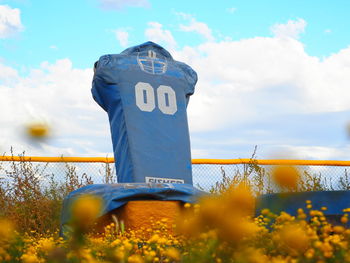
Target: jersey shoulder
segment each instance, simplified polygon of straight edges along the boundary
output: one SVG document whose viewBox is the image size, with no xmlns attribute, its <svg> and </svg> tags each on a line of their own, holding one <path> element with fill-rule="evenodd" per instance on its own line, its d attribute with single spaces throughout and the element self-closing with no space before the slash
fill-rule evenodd
<svg viewBox="0 0 350 263">
<path fill-rule="evenodd" d="M 105 55 L 101 56 L 94 66 L 94 77 L 104 79 L 106 82 L 111 83 L 118 83 L 120 79 L 120 74 L 134 67 L 134 64 L 133 59 L 128 56 L 127 56 L 120 54 L 107 54 L 109 55 Z"/>
<path fill-rule="evenodd" d="M 188 65 L 182 62 L 176 61 L 174 61 L 174 62 L 178 68 L 182 71 L 187 82 L 188 82 L 190 86 L 195 86 L 198 80 L 198 77 L 196 71 L 194 70 Z"/>
<path fill-rule="evenodd" d="M 130 62 L 130 58 L 131 57 L 120 54 L 108 54 L 100 57 L 98 61 L 95 64 L 95 69 L 97 70 L 107 68 L 118 68 L 118 66 L 131 63 Z"/>
</svg>

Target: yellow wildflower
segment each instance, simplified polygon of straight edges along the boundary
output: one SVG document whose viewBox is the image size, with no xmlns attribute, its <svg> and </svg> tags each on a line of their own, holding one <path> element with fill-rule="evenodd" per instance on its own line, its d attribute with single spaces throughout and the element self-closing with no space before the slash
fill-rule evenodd
<svg viewBox="0 0 350 263">
<path fill-rule="evenodd" d="M 6 219 L 0 219 L 0 241 L 3 240 L 8 240 L 13 236 L 14 228 L 13 224 L 8 220 Z"/>
<path fill-rule="evenodd" d="M 307 250 L 304 255 L 305 255 L 306 258 L 310 259 L 314 256 L 315 250 L 311 248 Z"/>
<path fill-rule="evenodd" d="M 181 257 L 180 256 L 180 252 L 175 248 L 170 248 L 165 251 L 166 256 L 167 256 L 171 259 L 177 261 L 179 261 Z"/>
<path fill-rule="evenodd" d="M 126 239 L 123 243 L 124 248 L 127 252 L 131 250 L 132 248 L 132 244 L 128 241 Z"/>
<path fill-rule="evenodd" d="M 204 224 L 209 225 L 217 225 L 220 221 L 222 218 L 222 214 L 221 216 L 219 212 L 218 214 L 218 209 L 225 209 L 222 200 L 216 197 L 206 197 L 201 199 L 200 218 L 200 220 L 204 222 Z M 194 220 L 194 216 L 192 216 L 192 220 Z M 197 224 L 197 221 L 196 223 L 193 224 Z"/>
<path fill-rule="evenodd" d="M 35 263 L 39 262 L 39 261 L 38 257 L 34 254 L 26 254 L 26 253 L 22 255 L 21 258 L 22 262 L 25 263 Z"/>
<path fill-rule="evenodd" d="M 225 241 L 236 243 L 240 242 L 243 238 L 247 238 L 252 237 L 259 231 L 259 227 L 253 222 L 247 219 L 236 217 L 238 218 L 230 217 L 231 218 L 225 217 L 222 221 L 220 226 L 218 226 L 218 237 Z"/>
<path fill-rule="evenodd" d="M 280 234 L 281 239 L 283 243 L 284 244 L 289 248 L 295 251 L 303 253 L 306 251 L 309 246 L 309 238 L 305 232 L 306 231 L 299 226 L 299 225 L 294 224 L 292 225 L 287 225 L 282 228 Z"/>
<path fill-rule="evenodd" d="M 270 210 L 268 209 L 263 209 L 261 212 L 261 214 L 265 216 L 269 214 Z"/>
<path fill-rule="evenodd" d="M 158 241 L 160 237 L 158 234 L 154 234 L 148 241 L 150 243 L 154 243 L 158 242 Z"/>
<path fill-rule="evenodd" d="M 272 177 L 276 184 L 280 186 L 281 187 L 291 189 L 296 189 L 300 176 L 298 170 L 293 166 L 276 166 L 272 171 Z"/>
<path fill-rule="evenodd" d="M 120 249 L 117 249 L 115 250 L 113 255 L 117 262 L 122 262 L 124 260 L 125 254 L 124 250 Z"/>
<path fill-rule="evenodd" d="M 219 202 L 224 204 L 225 208 L 228 211 L 226 212 L 231 211 L 236 214 L 240 214 L 244 216 L 251 216 L 254 214 L 255 204 L 255 199 L 251 190 L 250 187 L 242 183 L 235 187 L 231 187 L 223 194 L 222 199 L 223 200 L 219 200 Z M 217 211 L 218 207 L 218 205 L 215 210 L 215 211 L 218 215 Z"/>
<path fill-rule="evenodd" d="M 49 135 L 50 128 L 49 127 L 47 123 L 41 122 L 34 122 L 27 125 L 27 133 L 30 137 L 35 138 L 43 138 Z"/>
<path fill-rule="evenodd" d="M 47 252 L 45 253 L 49 252 L 55 248 L 55 243 L 53 239 L 54 238 L 44 238 L 39 241 L 38 246 L 41 247 L 42 251 Z"/>
<path fill-rule="evenodd" d="M 72 206 L 72 217 L 74 225 L 85 229 L 91 225 L 96 220 L 99 215 L 102 208 L 102 199 L 96 196 L 90 195 L 84 195 L 75 200 L 75 201 Z"/>
<path fill-rule="evenodd" d="M 343 226 L 334 226 L 333 229 L 334 232 L 338 234 L 343 233 L 345 229 Z"/>
<path fill-rule="evenodd" d="M 143 263 L 144 261 L 140 255 L 135 254 L 130 256 L 129 255 L 127 262 L 130 263 Z"/>
<path fill-rule="evenodd" d="M 348 216 L 342 216 L 341 219 L 341 223 L 346 224 L 348 221 Z"/>
<path fill-rule="evenodd" d="M 119 239 L 114 240 L 111 244 L 111 246 L 117 246 L 121 244 L 121 240 Z"/>
<path fill-rule="evenodd" d="M 184 206 L 184 208 L 190 208 L 191 206 L 191 204 L 189 203 L 185 203 Z"/>
</svg>

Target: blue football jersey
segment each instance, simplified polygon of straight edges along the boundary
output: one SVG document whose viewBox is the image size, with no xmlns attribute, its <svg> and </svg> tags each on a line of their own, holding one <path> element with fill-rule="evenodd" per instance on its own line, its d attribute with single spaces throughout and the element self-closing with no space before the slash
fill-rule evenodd
<svg viewBox="0 0 350 263">
<path fill-rule="evenodd" d="M 95 65 L 95 71 L 92 86 L 92 93 L 95 100 L 108 114 L 110 124 L 114 155 L 117 173 L 117 179 L 119 183 L 135 182 L 140 183 L 144 182 L 155 183 L 185 183 L 192 184 L 192 178 L 190 144 L 188 125 L 186 110 L 189 98 L 194 92 L 194 88 L 197 81 L 197 74 L 192 68 L 181 62 L 175 61 L 167 50 L 152 42 L 147 42 L 140 45 L 129 48 L 119 54 L 102 56 Z"/>
</svg>

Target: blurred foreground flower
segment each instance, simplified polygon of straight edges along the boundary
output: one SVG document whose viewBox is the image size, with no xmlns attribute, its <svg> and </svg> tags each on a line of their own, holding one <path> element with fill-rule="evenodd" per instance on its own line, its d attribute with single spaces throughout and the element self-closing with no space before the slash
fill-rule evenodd
<svg viewBox="0 0 350 263">
<path fill-rule="evenodd" d="M 95 221 L 100 214 L 102 207 L 102 199 L 96 196 L 90 195 L 84 195 L 80 197 L 72 204 L 71 210 L 72 214 L 72 222 L 74 227 L 83 231 L 86 231 Z"/>
<path fill-rule="evenodd" d="M 223 241 L 237 244 L 245 238 L 253 238 L 259 232 L 260 228 L 253 222 L 252 218 L 254 214 L 255 199 L 249 186 L 243 183 L 239 184 L 241 185 L 229 187 L 227 191 L 217 196 L 206 196 L 201 199 L 197 208 L 192 209 L 188 206 L 182 214 L 177 225 L 179 232 L 187 236 L 194 238 L 202 237 L 201 233 L 206 233 L 209 231 L 214 230 L 216 236 Z"/>
<path fill-rule="evenodd" d="M 14 228 L 13 224 L 8 220 L 6 219 L 0 219 L 0 243 L 3 239 L 3 241 L 7 241 L 13 236 Z"/>
<path fill-rule="evenodd" d="M 288 225 L 288 224 L 283 226 L 281 230 L 274 234 L 278 235 L 281 240 L 283 246 L 284 245 L 288 250 L 289 248 L 289 253 L 294 254 L 298 254 L 303 253 L 307 250 L 310 245 L 310 241 L 305 229 L 301 226 L 297 224 L 292 224 Z"/>
<path fill-rule="evenodd" d="M 50 132 L 50 129 L 48 124 L 44 122 L 33 122 L 29 124 L 28 123 L 26 129 L 27 135 L 31 137 L 32 138 L 38 138 L 36 139 L 44 138 L 48 136 Z"/>
<path fill-rule="evenodd" d="M 296 167 L 292 166 L 277 166 L 273 169 L 272 173 L 272 177 L 276 184 L 283 188 L 294 189 L 296 189 L 299 181 L 300 177 L 299 173 Z"/>
<path fill-rule="evenodd" d="M 227 191 L 223 193 L 221 202 L 225 204 L 226 206 L 226 210 L 232 212 L 232 214 L 236 215 L 247 216 L 252 216 L 254 215 L 255 203 L 255 198 L 251 189 L 248 185 L 244 183 L 241 183 L 237 186 L 230 186 Z"/>
</svg>

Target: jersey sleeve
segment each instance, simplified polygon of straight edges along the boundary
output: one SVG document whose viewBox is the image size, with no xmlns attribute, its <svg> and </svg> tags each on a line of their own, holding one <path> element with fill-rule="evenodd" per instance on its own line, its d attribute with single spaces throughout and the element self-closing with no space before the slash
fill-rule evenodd
<svg viewBox="0 0 350 263">
<path fill-rule="evenodd" d="M 109 107 L 109 103 L 104 94 L 105 93 L 103 89 L 104 89 L 104 83 L 101 79 L 95 78 L 93 80 L 91 92 L 94 100 L 98 103 L 100 107 L 101 107 L 107 112 Z"/>
<path fill-rule="evenodd" d="M 105 56 L 101 56 L 99 60 L 95 63 L 94 72 L 95 72 L 94 77 L 102 79 L 108 84 L 118 84 L 119 80 L 118 68 L 120 59 L 121 58 L 117 55 L 103 55 Z"/>
<path fill-rule="evenodd" d="M 94 65 L 94 75 L 93 79 L 91 92 L 94 99 L 105 111 L 108 111 L 111 98 L 112 94 L 110 86 L 113 85 L 117 85 L 119 76 L 118 72 L 115 70 L 116 66 L 115 66 L 117 59 L 110 55 L 103 55 Z"/>
<path fill-rule="evenodd" d="M 195 86 L 196 84 L 198 79 L 197 74 L 191 67 L 183 63 L 181 63 L 180 66 L 184 73 L 186 80 L 188 83 L 187 87 L 185 91 L 186 93 L 186 97 L 190 98 L 188 97 L 194 94 Z"/>
</svg>

